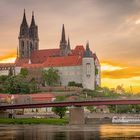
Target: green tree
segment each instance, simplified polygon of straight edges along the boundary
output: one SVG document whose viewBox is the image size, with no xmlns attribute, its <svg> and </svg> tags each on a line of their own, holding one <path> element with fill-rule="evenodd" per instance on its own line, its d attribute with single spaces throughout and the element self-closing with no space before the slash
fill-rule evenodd
<svg viewBox="0 0 140 140">
<path fill-rule="evenodd" d="M 47 85 L 52 86 L 53 86 L 59 83 L 60 79 L 60 77 L 58 72 L 59 71 L 53 68 L 51 68 L 47 70 L 43 70 L 43 77 Z"/>
<path fill-rule="evenodd" d="M 25 68 L 21 68 L 20 72 L 20 76 L 21 75 L 25 77 L 28 75 L 28 70 Z"/>
<path fill-rule="evenodd" d="M 81 87 L 82 89 L 82 86 L 83 88 L 82 83 L 77 83 L 74 81 L 70 81 L 68 84 L 68 86 Z"/>
<path fill-rule="evenodd" d="M 53 107 L 52 110 L 55 114 L 59 116 L 61 120 L 63 117 L 64 117 L 67 110 L 67 108 L 65 107 Z M 58 96 L 56 100 L 57 101 L 64 101 L 65 99 L 65 97 L 63 96 Z"/>
<path fill-rule="evenodd" d="M 36 78 L 32 78 L 29 83 L 30 91 L 31 93 L 35 93 L 38 92 L 38 85 L 35 79 Z"/>
<path fill-rule="evenodd" d="M 4 89 L 5 82 L 9 76 L 5 75 L 1 75 L 0 78 L 0 92 L 3 93 L 5 92 L 5 87 Z"/>
<path fill-rule="evenodd" d="M 64 117 L 67 110 L 67 108 L 65 107 L 53 107 L 52 111 L 57 115 L 61 118 L 59 119 L 62 119 Z"/>
<path fill-rule="evenodd" d="M 4 83 L 9 76 L 5 75 L 1 75 L 0 78 L 0 84 Z"/>
<path fill-rule="evenodd" d="M 21 76 L 10 76 L 5 82 L 5 91 L 9 93 L 15 94 L 16 93 L 20 93 L 20 87 L 22 79 Z"/>
<path fill-rule="evenodd" d="M 98 69 L 99 68 L 95 67 L 95 75 L 98 75 L 99 71 L 98 73 Z"/>
<path fill-rule="evenodd" d="M 19 93 L 21 93 L 25 94 L 26 93 L 30 93 L 30 90 L 29 83 L 25 82 L 21 82 L 19 88 Z"/>
<path fill-rule="evenodd" d="M 88 106 L 87 108 L 91 113 L 96 112 L 96 106 Z"/>
<path fill-rule="evenodd" d="M 22 93 L 30 93 L 29 84 L 29 83 L 25 81 L 24 77 L 21 75 L 17 75 L 15 76 L 11 76 L 6 79 L 4 87 L 5 88 L 5 92 L 13 94 Z"/>
</svg>

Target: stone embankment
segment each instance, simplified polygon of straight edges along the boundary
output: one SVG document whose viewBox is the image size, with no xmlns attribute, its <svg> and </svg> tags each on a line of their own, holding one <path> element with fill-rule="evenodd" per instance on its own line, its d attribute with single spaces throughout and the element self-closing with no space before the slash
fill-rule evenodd
<svg viewBox="0 0 140 140">
<path fill-rule="evenodd" d="M 112 123 L 112 117 L 115 116 L 121 117 L 125 116 L 130 117 L 139 117 L 140 119 L 140 114 L 127 114 L 123 113 L 121 114 L 107 113 L 88 113 L 90 114 L 86 114 L 85 117 L 85 123 L 88 124 L 96 124 L 100 123 L 98 124 L 105 123 Z"/>
</svg>

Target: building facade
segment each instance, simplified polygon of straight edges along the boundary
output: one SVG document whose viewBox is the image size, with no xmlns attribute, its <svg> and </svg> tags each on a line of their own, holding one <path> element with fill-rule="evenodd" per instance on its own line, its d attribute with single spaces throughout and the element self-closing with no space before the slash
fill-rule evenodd
<svg viewBox="0 0 140 140">
<path fill-rule="evenodd" d="M 85 88 L 94 90 L 96 86 L 100 86 L 100 63 L 98 58 L 96 54 L 90 50 L 89 43 L 87 43 L 85 48 L 83 45 L 77 45 L 73 50 L 71 47 L 69 37 L 67 41 L 66 39 L 65 32 L 65 28 L 63 24 L 62 29 L 62 33 L 60 41 L 59 47 L 54 49 L 47 49 L 41 50 L 40 51 L 39 46 L 38 27 L 35 22 L 34 14 L 32 14 L 32 18 L 30 26 L 29 27 L 27 21 L 25 11 L 24 12 L 23 19 L 20 27 L 19 38 L 18 36 L 19 41 L 19 45 L 17 49 L 17 56 L 16 60 L 14 64 L 15 70 L 15 74 L 19 73 L 21 68 L 34 69 L 41 69 L 39 68 L 46 69 L 46 70 L 52 67 L 58 70 L 59 72 L 61 85 L 66 86 L 67 86 L 69 82 L 75 81 L 77 83 L 81 83 L 83 86 Z"/>
</svg>

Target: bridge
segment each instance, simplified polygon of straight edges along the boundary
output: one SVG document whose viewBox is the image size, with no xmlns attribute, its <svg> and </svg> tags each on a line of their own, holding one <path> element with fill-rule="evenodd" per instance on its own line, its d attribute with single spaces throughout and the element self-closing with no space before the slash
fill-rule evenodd
<svg viewBox="0 0 140 140">
<path fill-rule="evenodd" d="M 127 105 L 131 104 L 135 105 L 140 104 L 140 99 L 124 99 L 126 100 L 119 99 L 115 100 L 111 99 L 101 99 L 103 100 L 99 99 L 101 100 L 93 100 L 77 101 L 72 101 L 66 102 L 68 101 L 60 102 L 50 102 L 44 103 L 28 104 L 18 104 L 2 105 L 0 106 L 0 110 L 15 109 L 33 108 L 37 108 L 50 107 L 70 107 L 70 111 L 69 122 L 71 124 L 83 124 L 85 123 L 84 112 L 84 108 L 83 110 L 82 106 L 91 106 L 108 105 Z"/>
<path fill-rule="evenodd" d="M 36 108 L 51 107 L 69 107 L 73 106 L 77 107 L 86 106 L 92 106 L 107 105 L 129 105 L 131 104 L 135 105 L 140 104 L 140 99 L 116 99 L 118 100 L 110 99 L 104 99 L 100 100 L 92 100 L 76 101 L 72 101 L 66 102 L 68 101 L 58 102 L 50 102 L 44 103 L 28 104 L 13 104 L 0 106 L 0 110 L 13 109 L 17 109 L 32 108 Z"/>
</svg>

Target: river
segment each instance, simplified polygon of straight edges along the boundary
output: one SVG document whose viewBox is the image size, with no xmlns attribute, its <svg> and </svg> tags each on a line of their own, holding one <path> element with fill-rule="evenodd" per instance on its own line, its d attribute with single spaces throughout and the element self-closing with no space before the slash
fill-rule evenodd
<svg viewBox="0 0 140 140">
<path fill-rule="evenodd" d="M 140 125 L 128 125 L 110 124 L 106 124 L 102 125 L 91 125 L 75 126 L 71 126 L 67 125 L 67 126 L 39 125 L 0 125 L 0 140 L 99 140 L 114 140 L 112 139 L 119 140 L 130 140 L 134 139 L 139 140 L 140 138 Z"/>
</svg>

